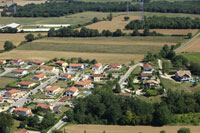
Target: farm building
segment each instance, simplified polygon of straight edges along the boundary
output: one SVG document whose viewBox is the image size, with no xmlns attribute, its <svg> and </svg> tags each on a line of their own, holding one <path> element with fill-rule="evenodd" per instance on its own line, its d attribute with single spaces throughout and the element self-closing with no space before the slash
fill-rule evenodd
<svg viewBox="0 0 200 133">
<path fill-rule="evenodd" d="M 177 71 L 175 75 L 176 79 L 179 81 L 184 82 L 182 81 L 187 81 L 191 80 L 192 76 L 191 77 L 191 72 L 190 71 L 182 70 L 181 71 Z"/>
</svg>

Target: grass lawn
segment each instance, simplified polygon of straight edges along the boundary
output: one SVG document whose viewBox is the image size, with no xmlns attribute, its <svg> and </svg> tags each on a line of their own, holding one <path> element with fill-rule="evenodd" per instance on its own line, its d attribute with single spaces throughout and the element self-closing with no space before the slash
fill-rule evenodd
<svg viewBox="0 0 200 133">
<path fill-rule="evenodd" d="M 200 53 L 182 53 L 184 54 L 180 54 L 182 55 L 188 59 L 189 61 L 197 63 L 197 62 L 200 63 Z"/>
<path fill-rule="evenodd" d="M 141 96 L 137 97 L 142 100 L 143 100 L 148 103 L 160 103 L 162 100 L 162 96 L 160 95 L 156 96 L 150 96 L 152 97 Z"/>
<path fill-rule="evenodd" d="M 69 110 L 69 107 L 63 106 L 62 105 L 60 109 L 61 113 L 59 114 L 55 114 L 57 115 L 54 117 L 59 118 L 63 115 L 63 113 Z"/>
<path fill-rule="evenodd" d="M 166 89 L 169 89 L 181 91 L 184 90 L 182 91 L 189 92 L 190 93 L 195 92 L 200 90 L 200 84 L 199 84 L 195 87 L 192 86 L 192 83 L 188 82 L 184 83 L 178 83 L 174 81 L 167 79 L 161 78 L 161 81 L 164 85 Z"/>
<path fill-rule="evenodd" d="M 67 86 L 68 81 L 67 83 L 67 81 L 59 80 L 55 82 L 52 86 L 56 85 L 54 86 L 60 86 L 62 88 L 66 88 Z"/>
<path fill-rule="evenodd" d="M 45 93 L 44 93 L 40 91 L 38 92 L 34 95 L 33 96 L 34 99 L 45 99 L 46 97 Z"/>
<path fill-rule="evenodd" d="M 0 77 L 0 88 L 5 88 L 7 84 L 8 85 L 9 83 L 13 83 L 11 82 L 18 80 L 13 78 L 8 78 Z"/>
<path fill-rule="evenodd" d="M 137 67 L 136 67 L 132 73 L 133 74 L 137 76 L 138 75 L 141 73 L 141 67 L 139 66 Z"/>
</svg>

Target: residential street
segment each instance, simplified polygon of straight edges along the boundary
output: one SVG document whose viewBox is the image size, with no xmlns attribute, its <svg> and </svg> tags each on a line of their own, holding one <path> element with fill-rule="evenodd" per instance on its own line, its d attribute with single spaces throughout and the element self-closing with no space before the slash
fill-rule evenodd
<svg viewBox="0 0 200 133">
<path fill-rule="evenodd" d="M 37 93 L 40 89 L 44 88 L 50 84 L 51 84 L 56 81 L 57 78 L 59 77 L 57 73 L 56 75 L 52 77 L 48 80 L 43 83 L 39 86 L 32 90 L 23 97 L 12 104 L 11 103 L 10 107 L 14 106 L 18 107 L 22 107 L 28 100 L 29 98 L 29 94 L 33 95 Z"/>
<path fill-rule="evenodd" d="M 129 69 L 124 76 L 120 79 L 118 83 L 119 83 L 122 88 L 122 85 L 130 75 L 135 68 L 142 65 L 142 63 L 137 63 L 139 64 L 136 64 L 133 66 L 129 68 Z"/>
<path fill-rule="evenodd" d="M 6 71 L 2 73 L 1 72 L 0 77 L 2 77 L 13 70 L 17 68 L 4 68 L 5 70 Z"/>
<path fill-rule="evenodd" d="M 47 133 L 50 133 L 54 130 L 58 130 L 63 126 L 68 123 L 66 121 L 67 117 L 65 115 L 61 120 L 50 129 Z"/>
</svg>

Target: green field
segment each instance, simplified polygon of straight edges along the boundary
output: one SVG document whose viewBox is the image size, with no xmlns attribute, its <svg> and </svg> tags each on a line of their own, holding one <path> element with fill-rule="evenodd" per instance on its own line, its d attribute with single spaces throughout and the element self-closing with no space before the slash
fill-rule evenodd
<svg viewBox="0 0 200 133">
<path fill-rule="evenodd" d="M 177 82 L 167 79 L 161 78 L 161 80 L 164 86 L 167 90 L 169 89 L 188 92 L 190 93 L 195 92 L 200 90 L 200 84 L 197 84 L 199 85 L 194 87 L 192 86 L 193 84 L 189 82 L 183 83 Z"/>
<path fill-rule="evenodd" d="M 11 83 L 17 79 L 12 78 L 8 78 L 0 77 L 0 88 L 5 88 L 7 84 Z"/>
<path fill-rule="evenodd" d="M 83 24 L 91 21 L 94 17 L 98 17 L 100 19 L 106 18 L 109 13 L 97 12 L 82 12 L 84 13 L 80 13 L 69 15 L 68 15 L 61 17 L 54 17 L 44 18 L 40 17 L 34 18 L 16 17 L 0 17 L 0 25 L 12 23 L 18 23 L 28 28 L 33 27 L 37 24 L 70 24 L 73 26 L 79 24 Z M 145 12 L 145 16 L 155 16 L 153 15 L 161 16 L 166 15 L 164 16 L 173 17 L 200 17 L 200 15 L 190 14 L 185 14 L 167 13 L 161 13 Z M 126 12 L 113 12 L 113 16 L 115 16 L 127 14 Z M 139 12 L 130 12 L 128 13 L 132 16 L 139 16 L 142 14 Z"/>
<path fill-rule="evenodd" d="M 200 63 L 200 53 L 182 53 L 184 54 L 180 54 L 182 55 L 188 59 L 188 60 L 192 62 L 196 62 Z"/>
<path fill-rule="evenodd" d="M 180 41 L 184 39 L 181 37 L 130 37 L 111 37 L 107 38 L 103 37 L 98 37 L 96 38 L 68 38 L 49 38 L 26 44 L 16 49 L 19 50 L 27 50 L 48 51 L 63 51 L 74 52 L 95 53 L 107 53 L 128 54 L 145 54 L 150 51 L 155 53 L 159 51 L 165 43 L 173 43 L 182 42 Z M 155 45 L 151 43 L 160 43 L 156 45 Z"/>
<path fill-rule="evenodd" d="M 39 17 L 35 18 L 17 17 L 0 17 L 0 25 L 12 23 L 18 23 L 24 26 L 29 27 L 35 26 L 37 24 L 69 24 L 73 25 L 82 24 L 89 22 L 95 17 L 99 18 L 100 19 L 106 18 L 109 13 L 97 12 L 82 12 L 84 13 L 80 13 L 69 15 L 68 15 L 61 17 L 53 17 L 45 18 Z M 123 13 L 113 13 L 114 17 L 116 15 L 122 14 Z"/>
</svg>

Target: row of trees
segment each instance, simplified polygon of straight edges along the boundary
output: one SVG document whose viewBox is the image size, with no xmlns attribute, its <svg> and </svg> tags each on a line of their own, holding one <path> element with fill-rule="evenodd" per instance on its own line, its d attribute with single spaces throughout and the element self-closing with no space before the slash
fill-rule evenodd
<svg viewBox="0 0 200 133">
<path fill-rule="evenodd" d="M 85 98 L 80 98 L 75 101 L 75 106 L 73 110 L 69 110 L 66 114 L 71 122 L 75 122 L 83 124 L 108 124 L 131 125 L 163 125 L 168 124 L 174 122 L 174 115 L 181 113 L 191 113 L 200 112 L 200 92 L 193 94 L 188 94 L 181 92 L 175 92 L 169 91 L 166 98 L 164 99 L 162 103 L 158 104 L 150 104 L 136 98 L 129 97 L 119 96 L 114 95 L 111 89 L 103 87 L 104 88 L 96 88 L 93 93 L 93 94 Z"/>
<path fill-rule="evenodd" d="M 189 17 L 177 17 L 173 18 L 162 16 L 155 16 L 151 17 L 145 17 L 145 27 L 147 27 L 151 29 L 199 29 L 200 27 L 200 18 L 197 18 L 193 19 Z M 143 24 L 142 20 L 133 20 L 124 28 L 129 29 L 141 29 L 143 28 Z"/>
<path fill-rule="evenodd" d="M 104 3 L 90 2 L 70 1 L 65 1 L 63 2 L 51 2 L 40 4 L 30 4 L 23 6 L 17 6 L 17 12 L 14 12 L 14 6 L 12 6 L 8 9 L 4 9 L 4 11 L 0 14 L 3 16 L 26 17 L 56 17 L 63 16 L 67 14 L 72 14 L 80 12 L 88 11 L 115 12 L 124 12 L 127 10 L 126 7 L 126 2 L 110 2 Z M 160 12 L 167 13 L 165 12 L 180 13 L 185 13 L 200 14 L 200 6 L 199 8 L 200 2 L 198 1 L 171 2 L 163 1 L 147 2 L 144 5 L 144 9 L 145 11 L 154 12 Z M 129 3 L 129 10 L 132 11 L 141 11 L 140 4 L 133 4 Z M 10 13 L 7 12 L 12 12 Z"/>
<path fill-rule="evenodd" d="M 114 32 L 112 32 L 108 30 L 101 31 L 103 32 L 101 33 L 100 34 L 98 30 L 90 29 L 84 28 L 86 27 L 81 28 L 81 30 L 80 31 L 72 29 L 73 28 L 68 27 L 64 27 L 62 28 L 61 28 L 57 30 L 53 29 L 55 28 L 50 29 L 48 33 L 48 37 L 91 37 L 106 36 L 124 36 L 125 34 L 119 29 L 118 29 Z"/>
</svg>

